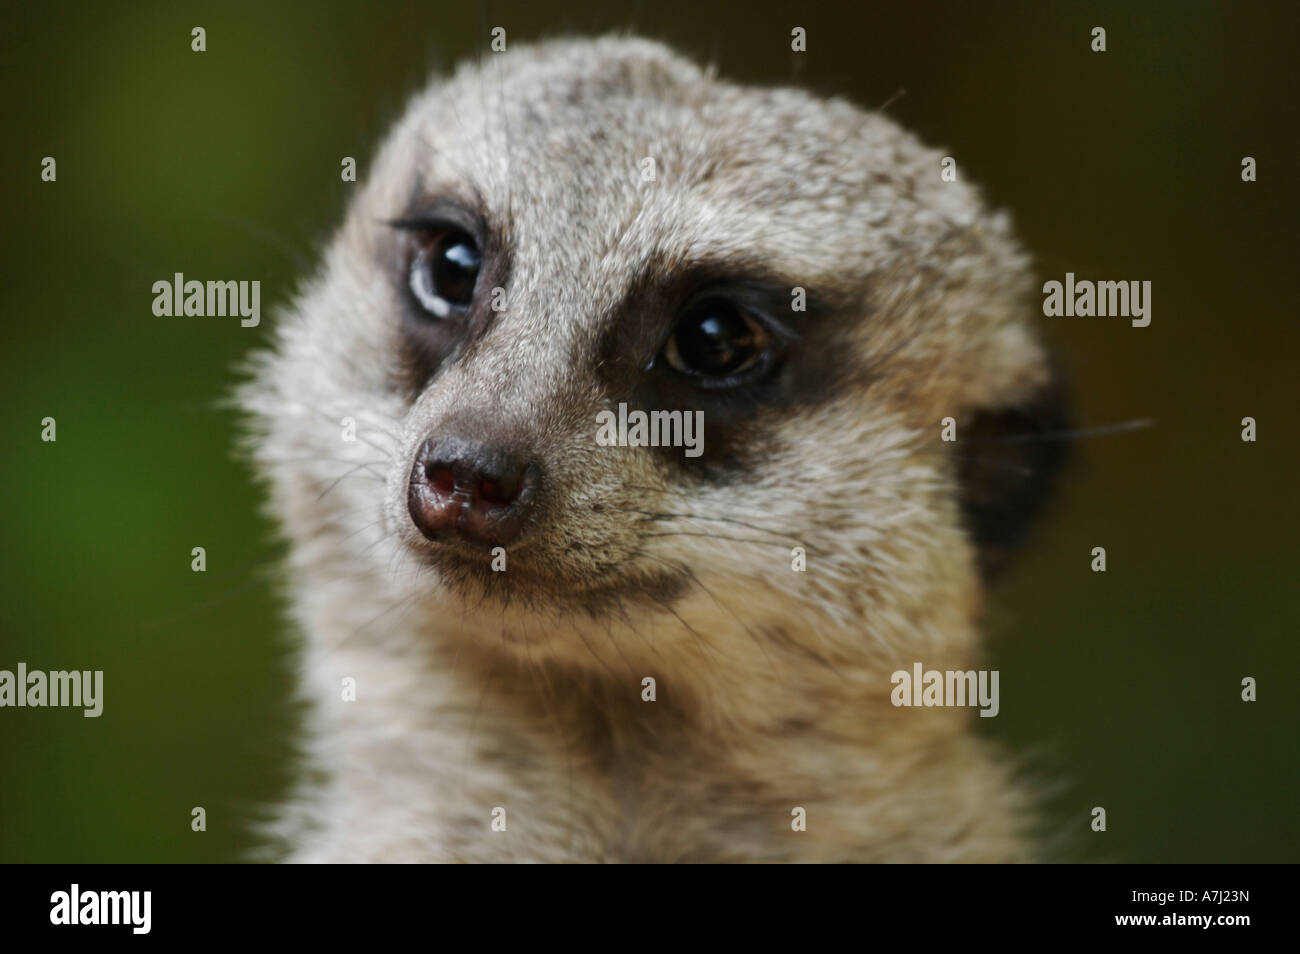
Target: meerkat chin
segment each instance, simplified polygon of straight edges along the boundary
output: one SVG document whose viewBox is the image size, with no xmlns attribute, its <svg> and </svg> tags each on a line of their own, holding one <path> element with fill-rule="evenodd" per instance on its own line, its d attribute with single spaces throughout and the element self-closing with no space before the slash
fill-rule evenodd
<svg viewBox="0 0 1300 954">
<path fill-rule="evenodd" d="M 654 42 L 612 38 L 548 43 L 487 57 L 418 95 L 383 145 L 321 267 L 277 326 L 240 397 L 254 424 L 253 451 L 286 537 L 293 617 L 304 638 L 302 680 L 310 708 L 306 780 L 276 825 L 296 861 L 971 861 L 1027 858 L 1029 805 L 1005 764 L 976 736 L 970 708 L 895 706 L 891 672 L 970 669 L 978 664 L 977 618 L 985 580 L 1036 510 L 1055 444 L 995 438 L 1055 424 L 1059 406 L 1048 360 L 1030 328 L 1030 271 L 1004 217 L 990 212 L 968 184 L 942 180 L 941 156 L 884 116 L 794 90 L 732 86 Z M 699 421 L 698 453 L 628 437 L 635 411 L 668 430 Z"/>
</svg>

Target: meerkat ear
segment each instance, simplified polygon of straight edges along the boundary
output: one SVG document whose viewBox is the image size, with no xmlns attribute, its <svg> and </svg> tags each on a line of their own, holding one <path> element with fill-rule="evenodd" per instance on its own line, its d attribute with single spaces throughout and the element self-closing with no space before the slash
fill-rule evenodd
<svg viewBox="0 0 1300 954">
<path fill-rule="evenodd" d="M 966 526 L 976 548 L 980 569 L 987 582 L 996 577 L 1047 503 L 1069 448 L 1069 409 L 1065 382 L 1055 362 L 1045 361 L 1046 374 L 1021 398 L 1009 405 L 978 409 L 967 419 L 955 445 L 960 502 Z"/>
</svg>

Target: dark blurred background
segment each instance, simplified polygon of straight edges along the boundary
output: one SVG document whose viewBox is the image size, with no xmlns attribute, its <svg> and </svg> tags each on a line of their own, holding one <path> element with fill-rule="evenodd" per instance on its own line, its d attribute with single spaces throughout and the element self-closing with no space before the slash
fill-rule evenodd
<svg viewBox="0 0 1300 954">
<path fill-rule="evenodd" d="M 276 547 L 245 468 L 232 456 L 236 420 L 218 407 L 238 359 L 256 345 L 340 216 L 351 185 L 340 182 L 340 158 L 356 156 L 361 174 L 386 127 L 430 74 L 480 50 L 491 26 L 505 26 L 509 40 L 633 27 L 719 65 L 724 75 L 764 84 L 795 82 L 875 108 L 905 89 L 888 113 L 957 159 L 959 171 L 1012 213 L 1043 277 L 1152 280 L 1153 324 L 1140 330 L 1119 319 L 1040 320 L 1071 372 L 1081 426 L 1152 417 L 1151 429 L 1082 440 L 1052 512 L 995 596 L 990 623 L 993 667 L 1002 670 L 1002 715 L 980 726 L 1007 745 L 1046 789 L 1046 826 L 1060 859 L 1146 862 L 1300 860 L 1297 672 L 1297 362 L 1294 50 L 1300 7 L 1293 3 L 793 3 L 641 3 L 628 13 L 600 4 L 424 3 L 7 5 L 2 16 L 5 204 L 1 400 L 5 515 L 0 525 L 0 668 L 104 669 L 106 710 L 98 720 L 69 709 L 0 709 L 0 861 L 235 861 L 253 842 L 247 823 L 283 793 L 293 732 L 292 659 L 273 585 Z M 235 319 L 168 321 L 152 315 L 152 283 L 179 271 L 196 278 L 261 280 L 263 326 L 244 330 Z M 1108 573 L 1089 571 L 1091 547 L 1107 547 Z M 809 52 L 790 53 L 791 27 L 807 28 Z M 1259 680 L 1259 702 L 1239 701 L 1243 676 Z M 208 573 L 190 572 L 192 547 L 207 547 Z M 1258 419 L 1258 443 L 1240 441 L 1242 417 Z M 1091 833 L 1089 811 L 1105 806 L 1109 831 Z M 190 831 L 190 807 L 207 808 L 207 832 Z M 1258 160 L 1258 182 L 1241 182 L 1242 156 Z M 57 444 L 39 440 L 43 417 L 57 418 Z M 41 157 L 57 158 L 57 182 L 40 181 Z M 1090 51 L 1092 27 L 1106 27 L 1108 52 Z M 207 29 L 207 53 L 190 52 L 193 26 Z"/>
</svg>

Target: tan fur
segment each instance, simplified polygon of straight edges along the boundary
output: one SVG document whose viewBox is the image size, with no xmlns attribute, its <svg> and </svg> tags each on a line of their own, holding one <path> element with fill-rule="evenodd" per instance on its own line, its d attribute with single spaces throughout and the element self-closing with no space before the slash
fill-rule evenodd
<svg viewBox="0 0 1300 954">
<path fill-rule="evenodd" d="M 303 693 L 311 705 L 306 778 L 278 828 L 300 861 L 984 861 L 1022 858 L 1027 807 L 1003 766 L 974 735 L 972 710 L 893 708 L 889 673 L 918 661 L 938 670 L 976 667 L 980 585 L 959 516 L 951 451 L 940 440 L 939 419 L 1019 402 L 1047 379 L 1043 358 L 1025 319 L 1026 266 L 1004 221 L 985 210 L 969 185 L 941 182 L 939 156 L 885 117 L 795 91 L 728 86 L 654 43 L 614 38 L 513 48 L 417 96 L 383 148 L 315 279 L 306 286 L 241 396 L 255 423 L 254 453 L 269 482 L 272 510 L 292 544 L 288 564 L 294 619 L 303 636 Z M 850 371 L 823 402 L 758 409 L 744 432 L 763 442 L 757 465 L 735 482 L 685 483 L 644 449 L 597 447 L 594 420 L 612 397 L 599 383 L 597 341 L 638 278 L 699 257 L 764 265 L 849 307 L 833 320 Z M 471 352 L 438 374 L 414 400 L 394 384 L 403 280 L 397 235 L 380 221 L 402 215 L 413 195 L 474 193 L 505 225 L 513 256 L 508 308 Z M 527 432 L 546 468 L 548 504 L 498 577 L 434 559 L 406 513 L 406 480 L 419 442 L 467 414 Z M 666 572 L 686 586 L 670 600 L 647 595 L 647 582 Z M 657 182 L 637 181 L 641 157 L 656 157 Z M 340 440 L 342 417 L 357 419 L 358 442 Z M 640 701 L 644 676 L 657 679 L 658 701 Z M 794 546 L 807 548 L 807 573 L 791 571 Z M 807 809 L 807 832 L 791 831 L 793 807 Z M 341 701 L 343 678 L 357 679 L 357 702 Z M 507 831 L 489 828 L 496 806 L 506 808 Z"/>
</svg>

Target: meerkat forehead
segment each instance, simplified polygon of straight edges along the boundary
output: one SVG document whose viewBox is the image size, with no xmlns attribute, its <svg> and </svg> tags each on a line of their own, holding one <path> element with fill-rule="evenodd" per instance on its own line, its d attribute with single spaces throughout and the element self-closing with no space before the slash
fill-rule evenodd
<svg viewBox="0 0 1300 954">
<path fill-rule="evenodd" d="M 1028 273 L 1003 217 L 989 214 L 968 185 L 939 179 L 939 155 L 892 122 L 837 100 L 820 100 L 798 90 L 747 88 L 721 81 L 658 44 L 637 40 L 563 41 L 487 56 L 416 98 L 379 157 L 349 230 L 356 248 L 374 248 L 379 261 L 392 257 L 394 236 L 375 233 L 376 218 L 418 217 L 450 206 L 480 226 L 500 246 L 494 275 L 511 314 L 492 339 L 516 358 L 524 344 L 535 358 L 546 344 L 558 356 L 584 351 L 595 357 L 602 333 L 636 309 L 622 308 L 636 291 L 696 275 L 736 276 L 813 294 L 815 302 L 862 316 L 893 295 L 922 307 L 950 290 L 950 306 L 896 328 L 897 308 L 845 332 L 871 338 L 882 352 L 902 333 L 913 340 L 904 353 L 924 362 L 909 384 L 919 394 L 931 383 L 934 403 L 996 402 L 1041 385 L 1041 354 L 1021 326 L 1013 298 L 1024 291 Z M 965 361 L 944 363 L 959 353 L 950 342 L 961 335 Z"/>
<path fill-rule="evenodd" d="M 1051 374 L 1022 307 L 1029 272 L 1004 216 L 991 214 L 972 187 L 940 178 L 940 156 L 888 118 L 798 91 L 730 85 L 658 44 L 624 38 L 549 43 L 484 57 L 416 97 L 383 146 L 318 276 L 289 315 L 248 401 L 266 431 L 320 456 L 314 464 L 268 465 L 292 537 L 334 540 L 356 567 L 416 567 L 421 598 L 518 607 L 579 607 L 597 615 L 638 601 L 679 618 L 679 600 L 718 599 L 714 586 L 763 587 L 825 619 L 898 616 L 943 594 L 965 599 L 984 536 L 1011 543 L 1038 494 L 1034 480 L 1007 487 L 1006 473 L 1037 473 L 1050 459 L 997 460 L 982 470 L 942 444 L 941 420 L 971 423 L 1011 413 L 1015 428 L 1032 427 Z M 288 406 L 373 422 L 368 445 L 381 451 L 383 491 L 337 472 L 348 459 L 285 420 Z M 623 440 L 628 412 L 671 413 L 687 447 Z M 788 571 L 791 550 L 817 552 L 823 572 L 811 585 Z M 613 447 L 599 438 L 604 414 L 619 420 Z M 508 570 L 490 564 L 496 553 L 509 553 Z M 377 507 L 383 519 L 352 527 Z"/>
<path fill-rule="evenodd" d="M 703 259 L 767 262 L 811 283 L 819 278 L 840 282 L 876 267 L 902 243 L 920 252 L 952 231 L 976 225 L 979 203 L 963 183 L 939 183 L 936 152 L 927 149 L 895 123 L 838 100 L 820 100 L 799 90 L 748 88 L 724 82 L 663 47 L 643 41 L 609 39 L 593 42 L 561 42 L 485 57 L 414 101 L 376 172 L 379 187 L 396 207 L 423 195 L 457 191 L 509 227 L 510 239 L 524 259 L 553 263 L 552 280 L 566 269 L 619 273 L 659 258 L 666 267 Z"/>
</svg>

